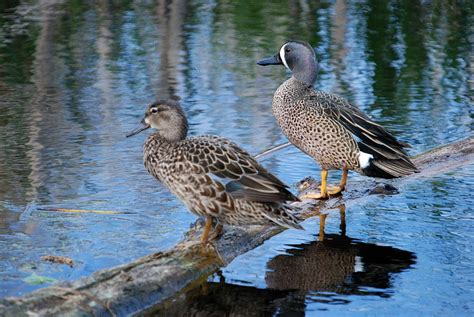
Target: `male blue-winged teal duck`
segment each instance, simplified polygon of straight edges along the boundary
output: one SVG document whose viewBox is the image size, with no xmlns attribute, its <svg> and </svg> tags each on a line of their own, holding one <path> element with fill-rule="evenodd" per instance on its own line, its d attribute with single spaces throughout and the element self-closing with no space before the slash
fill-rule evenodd
<svg viewBox="0 0 474 317">
<path fill-rule="evenodd" d="M 321 166 L 321 186 L 320 193 L 307 195 L 304 198 L 324 199 L 331 195 L 337 194 L 344 190 L 346 185 L 348 170 L 353 170 L 366 176 L 386 178 L 394 178 L 409 175 L 417 170 L 415 166 L 410 160 L 404 149 L 408 144 L 399 141 L 383 127 L 372 120 L 355 106 L 342 97 L 314 89 L 313 85 L 317 79 L 318 64 L 314 50 L 308 43 L 299 41 L 290 41 L 283 44 L 277 54 L 256 62 L 260 65 L 283 65 L 292 71 L 292 77 L 279 86 L 274 95 L 272 105 L 272 111 L 284 133 L 291 143 L 316 160 Z M 327 176 L 328 170 L 344 170 L 339 186 L 327 187 Z"/>
<path fill-rule="evenodd" d="M 250 155 L 230 140 L 217 136 L 207 135 L 187 138 L 188 122 L 183 110 L 176 100 L 159 100 L 147 107 L 141 126 L 128 134 L 127 138 L 151 127 L 158 131 L 149 135 L 144 145 L 144 164 L 149 173 L 162 183 L 174 194 L 185 203 L 189 210 L 195 214 L 206 218 L 205 228 L 201 238 L 202 243 L 207 243 L 213 220 L 217 221 L 217 227 L 212 236 L 217 237 L 223 224 L 234 225 L 256 225 L 275 224 L 289 228 L 302 229 L 296 217 L 291 214 L 291 207 L 286 203 L 298 200 L 279 179 L 264 168 Z"/>
</svg>

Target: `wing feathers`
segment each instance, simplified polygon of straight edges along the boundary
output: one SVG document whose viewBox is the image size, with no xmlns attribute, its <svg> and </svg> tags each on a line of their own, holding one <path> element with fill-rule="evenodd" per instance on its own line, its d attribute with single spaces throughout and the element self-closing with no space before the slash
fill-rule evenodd
<svg viewBox="0 0 474 317">
<path fill-rule="evenodd" d="M 190 142 L 183 142 L 183 153 L 188 160 L 203 167 L 207 173 L 211 173 L 221 178 L 225 178 L 233 180 L 226 185 L 226 190 L 235 198 L 244 198 L 248 200 L 260 202 L 275 202 L 294 201 L 298 200 L 279 179 L 265 169 L 254 159 L 250 155 L 235 144 L 226 139 L 215 136 L 202 136 L 190 140 Z M 199 143 L 199 148 L 195 145 Z M 199 138 L 199 142 L 195 141 Z M 192 151 L 189 147 L 193 147 Z"/>
<path fill-rule="evenodd" d="M 300 225 L 298 224 L 299 220 L 293 215 L 285 209 L 282 209 L 277 212 L 271 213 L 263 213 L 263 216 L 275 223 L 281 226 L 288 228 L 292 228 L 301 230 L 305 229 Z"/>
<path fill-rule="evenodd" d="M 346 130 L 352 134 L 362 152 L 373 155 L 374 159 L 371 161 L 372 169 L 363 169 L 365 175 L 390 178 L 391 177 L 398 177 L 410 174 L 417 171 L 416 166 L 412 163 L 404 149 L 410 146 L 406 143 L 399 141 L 382 126 L 373 121 L 356 107 L 344 99 L 338 96 L 319 91 L 313 91 L 310 99 L 314 104 L 314 108 L 320 110 L 319 114 L 333 120 L 335 124 L 342 125 Z"/>
</svg>

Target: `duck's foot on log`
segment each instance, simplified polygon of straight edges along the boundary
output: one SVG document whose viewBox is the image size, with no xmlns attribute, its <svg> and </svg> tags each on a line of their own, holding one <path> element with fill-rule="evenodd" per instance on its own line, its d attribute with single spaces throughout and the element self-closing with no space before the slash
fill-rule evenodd
<svg viewBox="0 0 474 317">
<path fill-rule="evenodd" d="M 209 239 L 209 241 L 213 241 L 220 237 L 222 235 L 223 231 L 223 225 L 221 224 L 217 224 L 215 227 L 214 231 L 210 234 Z"/>
</svg>

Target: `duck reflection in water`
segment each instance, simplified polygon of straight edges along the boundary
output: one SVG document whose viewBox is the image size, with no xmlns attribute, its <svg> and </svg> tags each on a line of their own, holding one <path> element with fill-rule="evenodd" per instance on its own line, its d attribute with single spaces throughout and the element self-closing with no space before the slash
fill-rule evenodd
<svg viewBox="0 0 474 317">
<path fill-rule="evenodd" d="M 346 208 L 344 204 L 341 204 L 333 208 L 337 208 L 339 210 L 340 222 L 340 234 L 345 237 L 346 231 Z M 326 220 L 328 216 L 328 213 L 319 213 L 319 228 L 318 241 L 323 241 L 325 237 L 325 228 Z"/>
<path fill-rule="evenodd" d="M 291 314 L 304 315 L 308 301 L 333 304 L 348 304 L 352 299 L 342 295 L 349 295 L 391 297 L 394 275 L 410 268 L 416 263 L 416 257 L 414 253 L 392 247 L 366 243 L 346 236 L 344 217 L 341 218 L 341 234 L 324 234 L 324 222 L 327 215 L 321 215 L 322 224 L 318 238 L 311 242 L 295 245 L 284 254 L 276 256 L 267 263 L 267 272 L 265 276 L 267 289 L 231 284 L 220 274 L 220 282 L 206 282 L 195 288 L 166 306 L 160 305 L 152 310 L 152 314 L 167 315 L 182 315 L 205 316 L 236 315 L 263 316 L 276 314 L 283 315 Z M 345 208 L 343 204 L 339 208 L 342 217 L 345 212 Z"/>
</svg>

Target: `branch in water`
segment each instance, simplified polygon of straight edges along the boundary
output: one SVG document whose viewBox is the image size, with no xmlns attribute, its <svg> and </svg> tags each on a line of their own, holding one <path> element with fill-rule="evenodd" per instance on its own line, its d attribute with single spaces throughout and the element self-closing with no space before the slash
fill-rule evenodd
<svg viewBox="0 0 474 317">
<path fill-rule="evenodd" d="M 41 207 L 36 209 L 39 211 L 48 211 L 55 212 L 76 213 L 86 213 L 107 214 L 135 214 L 137 213 L 131 212 L 122 212 L 118 211 L 102 210 L 85 210 L 77 209 L 57 208 L 53 208 Z"/>
<path fill-rule="evenodd" d="M 279 151 L 284 149 L 292 145 L 290 142 L 286 142 L 288 143 L 281 144 L 270 148 L 256 155 L 255 154 L 255 159 L 259 160 L 263 160 L 265 159 L 272 154 Z"/>
</svg>

